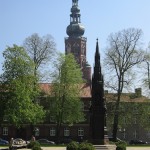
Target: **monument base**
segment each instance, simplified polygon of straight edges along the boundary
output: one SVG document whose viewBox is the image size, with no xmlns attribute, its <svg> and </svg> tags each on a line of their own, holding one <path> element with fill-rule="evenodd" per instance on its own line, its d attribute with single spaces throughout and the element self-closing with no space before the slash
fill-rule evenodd
<svg viewBox="0 0 150 150">
<path fill-rule="evenodd" d="M 110 145 L 112 144 L 108 145 L 94 145 L 95 149 L 96 150 L 116 150 L 116 145 Z"/>
</svg>

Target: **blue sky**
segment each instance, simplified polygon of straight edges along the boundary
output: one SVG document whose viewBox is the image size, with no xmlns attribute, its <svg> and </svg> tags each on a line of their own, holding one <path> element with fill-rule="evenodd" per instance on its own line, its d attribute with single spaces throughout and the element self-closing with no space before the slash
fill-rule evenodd
<svg viewBox="0 0 150 150">
<path fill-rule="evenodd" d="M 6 49 L 6 46 L 11 46 L 14 44 L 21 45 L 26 37 L 30 36 L 34 33 L 38 33 L 41 37 L 47 34 L 51 34 L 54 38 L 57 45 L 57 50 L 63 52 L 65 48 L 64 42 L 64 38 L 67 37 L 66 32 L 66 28 L 70 22 L 70 9 L 72 5 L 72 0 L 0 0 L 0 73 L 2 68 L 2 63 L 4 60 L 2 56 L 2 52 Z M 110 33 L 118 32 L 118 31 L 132 27 L 142 29 L 144 34 L 142 39 L 144 48 L 148 47 L 148 43 L 150 40 L 150 0 L 88 0 L 79 0 L 79 5 L 81 12 L 81 21 L 85 28 L 85 32 L 84 36 L 87 37 L 87 59 L 90 65 L 93 67 L 95 47 L 96 43 L 96 38 L 99 38 L 99 44 L 101 53 L 103 53 L 107 44 L 107 38 Z"/>
</svg>

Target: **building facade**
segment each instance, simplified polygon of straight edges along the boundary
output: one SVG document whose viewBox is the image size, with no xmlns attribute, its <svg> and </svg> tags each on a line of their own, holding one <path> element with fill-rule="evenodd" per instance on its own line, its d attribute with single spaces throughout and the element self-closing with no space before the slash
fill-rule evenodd
<svg viewBox="0 0 150 150">
<path fill-rule="evenodd" d="M 81 68 L 83 73 L 83 77 L 87 82 L 81 86 L 81 94 L 80 96 L 83 103 L 83 111 L 86 117 L 86 121 L 70 126 L 66 125 L 68 124 L 63 124 L 61 131 L 61 139 L 71 139 L 79 141 L 82 140 L 86 140 L 90 139 L 91 134 L 90 127 L 90 113 L 89 109 L 91 105 L 91 98 L 92 100 L 91 91 L 91 67 L 88 63 L 86 59 L 87 49 L 86 43 L 87 41 L 86 37 L 83 37 L 85 31 L 84 27 L 81 23 L 81 17 L 80 10 L 78 4 L 78 0 L 72 0 L 72 4 L 70 18 L 70 23 L 66 30 L 68 37 L 65 38 L 65 54 L 72 53 L 75 57 L 76 61 L 77 61 Z M 150 142 L 150 130 L 145 126 L 149 124 L 149 119 L 143 120 L 143 126 L 139 118 L 139 115 L 142 115 L 141 108 L 142 104 L 149 106 L 150 104 L 146 97 L 142 96 L 141 89 L 137 89 L 134 93 L 123 93 L 121 99 L 121 103 L 127 107 L 123 107 L 124 111 L 121 111 L 121 123 L 118 130 L 118 137 L 126 141 L 129 141 L 133 139 L 139 139 Z M 9 123 L 8 119 L 4 119 L 2 124 L 0 128 L 0 137 L 8 140 L 12 137 L 17 138 L 18 137 L 28 140 L 31 138 L 33 131 L 37 139 L 44 138 L 54 141 L 56 140 L 56 125 L 51 116 L 46 119 L 43 123 L 35 125 L 31 128 L 28 124 L 24 125 L 21 129 L 17 129 Z M 105 91 L 106 102 L 107 108 L 107 119 L 106 119 L 109 136 L 111 136 L 112 131 L 113 115 L 113 107 L 115 103 L 115 93 L 110 93 L 107 91 Z M 39 99 L 39 104 L 44 106 L 48 106 L 47 101 L 49 93 L 51 86 L 51 84 L 44 83 L 39 85 L 43 94 Z M 130 121 L 126 120 L 130 117 Z M 130 114 L 126 116 L 127 112 Z M 133 107 L 135 105 L 138 107 Z M 128 111 L 130 107 L 130 112 Z"/>
</svg>

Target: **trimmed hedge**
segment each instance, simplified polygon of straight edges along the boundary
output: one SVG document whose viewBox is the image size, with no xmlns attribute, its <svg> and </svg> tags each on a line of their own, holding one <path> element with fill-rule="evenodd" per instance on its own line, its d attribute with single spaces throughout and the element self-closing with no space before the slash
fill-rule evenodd
<svg viewBox="0 0 150 150">
<path fill-rule="evenodd" d="M 87 142 L 83 142 L 80 144 L 74 141 L 73 141 L 67 145 L 67 150 L 95 150 L 95 148 L 92 144 Z"/>
<path fill-rule="evenodd" d="M 73 141 L 71 142 L 67 145 L 67 150 L 78 150 L 79 146 L 79 144 L 77 142 Z"/>
<path fill-rule="evenodd" d="M 124 141 L 117 141 L 119 142 L 115 142 L 116 146 L 117 146 L 116 149 L 117 150 L 126 150 L 127 143 Z"/>
<path fill-rule="evenodd" d="M 83 142 L 79 145 L 79 150 L 95 150 L 95 148 L 91 143 Z"/>
<path fill-rule="evenodd" d="M 31 141 L 27 146 L 27 148 L 29 148 L 33 150 L 41 150 L 40 143 L 36 141 Z"/>
</svg>

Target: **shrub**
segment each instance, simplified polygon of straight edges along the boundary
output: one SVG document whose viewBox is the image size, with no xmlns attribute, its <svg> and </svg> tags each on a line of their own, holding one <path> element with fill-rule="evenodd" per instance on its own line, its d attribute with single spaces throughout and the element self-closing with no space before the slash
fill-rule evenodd
<svg viewBox="0 0 150 150">
<path fill-rule="evenodd" d="M 91 143 L 83 142 L 79 145 L 79 150 L 95 150 L 95 148 Z"/>
<path fill-rule="evenodd" d="M 38 145 L 34 145 L 32 148 L 32 150 L 42 150 L 40 146 Z"/>
<path fill-rule="evenodd" d="M 40 143 L 36 141 L 31 141 L 27 146 L 27 148 L 34 148 L 32 147 L 36 146 L 40 147 Z"/>
<path fill-rule="evenodd" d="M 78 150 L 79 146 L 79 144 L 77 142 L 73 141 L 71 142 L 67 145 L 67 150 Z"/>
<path fill-rule="evenodd" d="M 126 146 L 122 144 L 118 145 L 117 144 L 116 150 L 126 150 Z"/>
<path fill-rule="evenodd" d="M 127 143 L 124 141 L 119 141 L 115 143 L 117 147 L 116 146 L 116 150 L 126 150 Z"/>
</svg>

